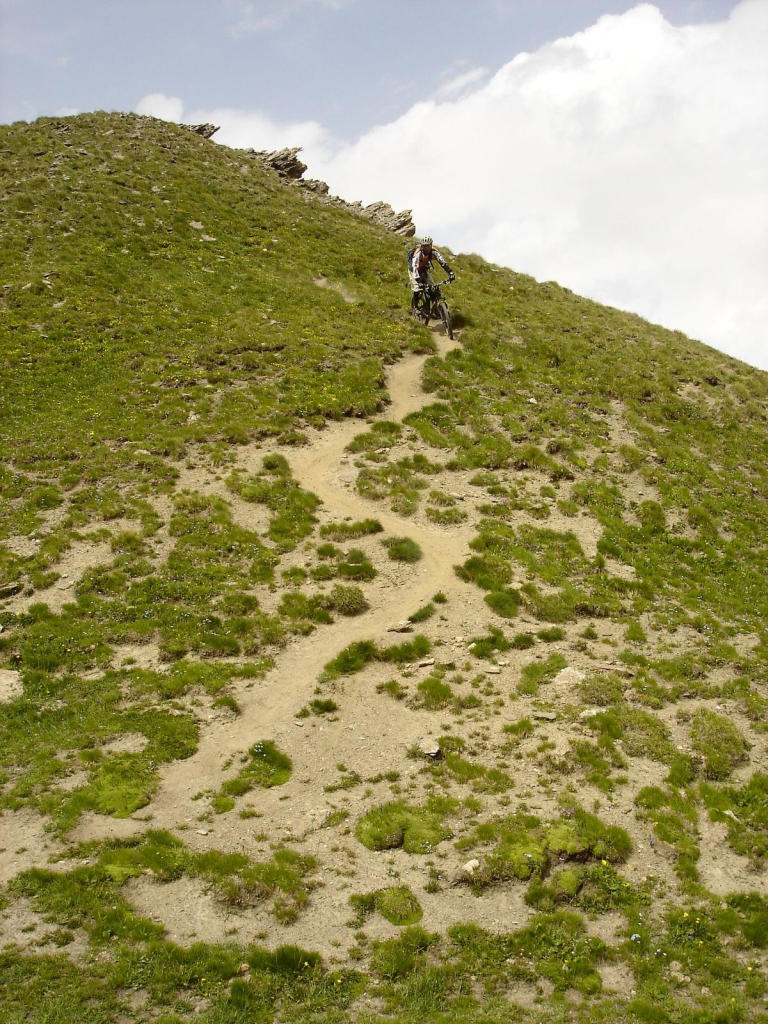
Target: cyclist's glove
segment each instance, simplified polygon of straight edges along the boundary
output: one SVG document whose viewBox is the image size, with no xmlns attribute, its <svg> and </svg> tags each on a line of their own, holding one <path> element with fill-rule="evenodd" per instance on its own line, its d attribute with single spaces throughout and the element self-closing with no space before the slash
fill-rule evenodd
<svg viewBox="0 0 768 1024">
<path fill-rule="evenodd" d="M 453 271 L 449 271 L 449 281 L 451 282 L 455 281 L 456 277 L 455 273 Z"/>
</svg>

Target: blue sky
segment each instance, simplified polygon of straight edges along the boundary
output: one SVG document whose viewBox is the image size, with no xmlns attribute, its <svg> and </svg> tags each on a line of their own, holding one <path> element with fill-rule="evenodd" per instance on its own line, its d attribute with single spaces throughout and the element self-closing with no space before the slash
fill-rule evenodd
<svg viewBox="0 0 768 1024">
<path fill-rule="evenodd" d="M 518 53 L 590 26 L 601 14 L 625 12 L 634 4 L 619 0 L 259 0 L 0 0 L 0 29 L 3 76 L 0 94 L 0 121 L 28 120 L 60 110 L 129 110 L 148 92 L 182 96 L 188 108 L 233 106 L 266 110 L 274 119 L 292 121 L 317 120 L 335 134 L 350 139 L 374 125 L 396 118 L 422 96 L 434 94 L 445 81 L 476 67 L 498 68 Z M 673 24 L 726 18 L 736 0 L 665 0 L 657 5 Z"/>
<path fill-rule="evenodd" d="M 768 369 L 768 154 L 765 141 L 768 118 L 768 0 L 663 0 L 642 4 L 608 0 L 298 0 L 0 0 L 0 122 L 100 109 L 135 110 L 172 120 L 215 120 L 223 145 L 262 148 L 302 144 L 309 171 L 347 199 L 382 200 L 413 209 L 417 227 L 456 251 L 473 251 L 541 279 L 554 279 L 582 294 L 634 311 Z"/>
</svg>

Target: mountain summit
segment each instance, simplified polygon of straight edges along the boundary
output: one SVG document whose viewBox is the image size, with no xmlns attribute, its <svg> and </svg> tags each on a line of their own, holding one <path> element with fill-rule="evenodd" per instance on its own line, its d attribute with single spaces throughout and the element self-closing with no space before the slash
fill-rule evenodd
<svg viewBox="0 0 768 1024">
<path fill-rule="evenodd" d="M 198 133 L 143 117 L 101 113 L 0 127 L 3 205 L 0 618 L 0 980 L 8 1022 L 419 1024 L 768 1021 L 768 559 L 767 376 L 676 333 L 471 255 L 450 253 L 455 340 L 431 332 L 408 316 L 407 237 L 277 172 L 262 155 L 218 147 Z"/>
</svg>

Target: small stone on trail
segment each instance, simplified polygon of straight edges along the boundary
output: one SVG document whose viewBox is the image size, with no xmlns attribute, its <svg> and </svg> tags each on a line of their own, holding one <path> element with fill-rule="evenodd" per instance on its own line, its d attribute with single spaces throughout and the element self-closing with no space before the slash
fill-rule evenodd
<svg viewBox="0 0 768 1024">
<path fill-rule="evenodd" d="M 585 679 L 585 673 L 579 669 L 569 666 L 560 670 L 554 678 L 553 683 L 568 686 L 574 686 L 581 682 Z"/>
<path fill-rule="evenodd" d="M 433 737 L 424 737 L 420 739 L 418 746 L 419 751 L 426 756 L 437 759 L 442 756 L 442 751 L 438 742 Z"/>
<path fill-rule="evenodd" d="M 408 621 L 403 621 L 387 628 L 387 632 L 404 633 L 408 633 L 413 632 L 413 627 Z"/>
<path fill-rule="evenodd" d="M 539 720 L 554 722 L 558 717 L 555 713 L 551 712 L 538 711 L 533 713 L 532 717 Z"/>
<path fill-rule="evenodd" d="M 501 669 L 497 666 L 489 666 L 484 669 L 485 674 L 501 674 Z"/>
<path fill-rule="evenodd" d="M 198 829 L 200 830 L 197 830 L 197 834 L 201 836 L 205 836 L 209 835 L 209 830 L 202 829 Z"/>
<path fill-rule="evenodd" d="M 435 658 L 426 659 L 418 663 L 418 667 L 429 667 L 435 665 Z"/>
<path fill-rule="evenodd" d="M 464 876 L 472 878 L 480 867 L 480 861 L 477 859 L 473 859 L 463 864 L 461 870 L 461 871 Z"/>
</svg>

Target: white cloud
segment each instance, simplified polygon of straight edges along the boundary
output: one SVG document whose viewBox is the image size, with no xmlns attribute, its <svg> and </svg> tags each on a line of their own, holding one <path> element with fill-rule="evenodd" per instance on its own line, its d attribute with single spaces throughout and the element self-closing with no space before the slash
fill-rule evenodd
<svg viewBox="0 0 768 1024">
<path fill-rule="evenodd" d="M 438 237 L 455 250 L 473 251 L 542 279 L 555 279 L 581 293 L 680 330 L 768 369 L 768 115 L 768 0 L 742 0 L 726 22 L 673 27 L 652 4 L 642 4 L 619 16 L 605 16 L 585 31 L 514 58 L 485 83 L 466 93 L 470 81 L 456 82 L 461 94 L 445 99 L 445 92 L 419 103 L 393 123 L 371 129 L 356 142 L 334 150 L 319 125 L 293 144 L 304 144 L 310 175 L 324 178 L 336 192 L 350 199 L 384 199 L 398 207 L 413 207 L 418 228 Z"/>
<path fill-rule="evenodd" d="M 163 120 L 177 123 L 181 121 L 183 112 L 183 100 L 177 97 L 171 97 L 161 93 L 152 93 L 143 97 L 135 106 L 135 112 L 142 115 L 154 117 Z"/>
<path fill-rule="evenodd" d="M 448 75 L 447 80 L 439 89 L 436 95 L 441 99 L 455 99 L 469 91 L 473 87 L 477 87 L 479 83 L 487 78 L 489 73 L 486 68 L 480 67 Z"/>
</svg>

